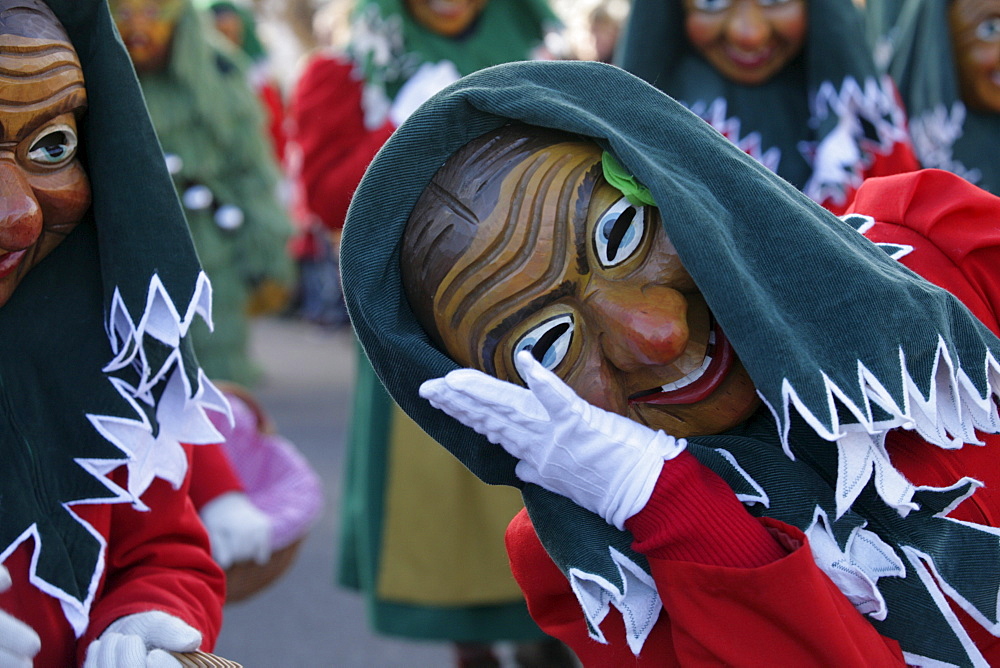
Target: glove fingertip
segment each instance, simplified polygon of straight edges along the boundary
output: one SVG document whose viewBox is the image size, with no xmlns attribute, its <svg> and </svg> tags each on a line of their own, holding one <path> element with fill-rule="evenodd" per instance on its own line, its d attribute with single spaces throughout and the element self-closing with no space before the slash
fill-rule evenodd
<svg viewBox="0 0 1000 668">
<path fill-rule="evenodd" d="M 146 658 L 146 668 L 181 668 L 182 665 L 179 660 L 166 651 L 159 649 L 155 649 L 150 651 Z"/>
<path fill-rule="evenodd" d="M 440 387 L 444 381 L 440 378 L 434 378 L 423 382 L 418 389 L 418 393 L 420 397 L 429 400 L 440 393 Z"/>
</svg>

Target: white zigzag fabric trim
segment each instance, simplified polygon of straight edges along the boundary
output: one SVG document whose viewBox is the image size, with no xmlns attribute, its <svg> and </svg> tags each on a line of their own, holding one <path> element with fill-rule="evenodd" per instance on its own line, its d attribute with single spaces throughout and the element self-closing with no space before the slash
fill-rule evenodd
<svg viewBox="0 0 1000 668">
<path fill-rule="evenodd" d="M 1000 629 L 983 618 L 975 608 L 953 590 L 938 573 L 933 561 L 928 555 L 910 546 L 902 546 L 901 549 L 929 593 L 954 634 L 961 642 L 973 666 L 977 668 L 989 668 L 989 664 L 982 655 L 949 605 L 947 597 L 951 598 L 994 635 L 1000 635 Z M 908 665 L 932 668 L 951 665 L 910 653 L 903 652 Z M 977 528 L 990 529 L 977 524 Z M 1000 531 L 993 530 L 990 532 L 1000 534 Z"/>
<path fill-rule="evenodd" d="M 838 90 L 832 82 L 823 82 L 812 101 L 812 114 L 815 119 L 823 119 L 831 115 L 838 119 L 837 126 L 817 144 L 802 143 L 799 150 L 806 156 L 813 154 L 813 174 L 803 189 L 804 194 L 819 203 L 830 199 L 840 204 L 844 203 L 847 188 L 856 188 L 863 181 L 859 166 L 864 163 L 861 149 L 864 133 L 859 119 L 864 117 L 878 132 L 877 142 L 886 151 L 896 143 L 908 141 L 905 116 L 893 93 L 894 87 L 888 77 L 877 79 L 868 76 L 861 85 L 854 77 L 847 76 Z"/>
<path fill-rule="evenodd" d="M 824 571 L 858 611 L 878 620 L 884 620 L 888 613 L 886 602 L 877 585 L 878 579 L 882 577 L 905 577 L 906 568 L 890 546 L 874 533 L 860 527 L 855 528 L 842 551 L 833 535 L 832 524 L 824 511 L 818 507 L 814 511 L 813 523 L 805 530 L 815 563 Z"/>
<path fill-rule="evenodd" d="M 200 315 L 211 329 L 213 325 L 211 313 L 212 303 L 212 286 L 206 274 L 200 271 L 194 294 L 182 317 L 158 275 L 154 275 L 150 282 L 144 311 L 138 321 L 132 318 L 118 288 L 114 294 L 107 328 L 115 358 L 103 369 L 107 374 L 137 363 L 142 380 L 139 384 L 140 391 L 146 391 L 160 381 L 175 360 L 173 355 L 158 369 L 150 369 L 142 344 L 147 335 L 174 349 L 176 354 L 181 339 L 186 335 L 196 316 Z"/>
<path fill-rule="evenodd" d="M 115 358 L 101 370 L 111 373 L 135 362 L 142 381 L 136 388 L 119 378 L 107 378 L 117 392 L 134 411 L 137 419 L 87 414 L 88 420 L 103 437 L 122 451 L 124 458 L 104 460 L 79 458 L 74 461 L 115 494 L 113 498 L 81 499 L 63 505 L 100 544 L 98 560 L 85 600 L 81 601 L 37 576 L 37 563 L 41 549 L 41 538 L 34 524 L 0 556 L 1 562 L 28 537 L 34 538 L 35 550 L 32 556 L 29 579 L 35 587 L 60 601 L 63 612 L 78 638 L 86 631 L 97 587 L 105 568 L 106 539 L 72 510 L 70 505 L 128 503 L 141 510 L 149 510 L 140 498 L 156 477 L 164 478 L 178 489 L 187 471 L 187 459 L 180 443 L 201 444 L 222 442 L 223 438 L 208 418 L 206 408 L 232 416 L 228 401 L 199 368 L 197 390 L 193 391 L 178 349 L 196 315 L 201 315 L 211 327 L 211 286 L 206 275 L 201 272 L 194 296 L 181 316 L 157 275 L 151 279 L 144 312 L 137 325 L 131 318 L 118 290 L 114 294 L 112 307 L 106 327 Z M 159 370 L 150 369 L 141 345 L 146 334 L 175 349 Z M 156 437 L 140 402 L 153 407 L 152 389 L 165 378 L 167 382 L 155 411 L 159 428 Z M 128 490 L 111 481 L 108 475 L 123 464 L 128 466 Z"/>
<path fill-rule="evenodd" d="M 599 627 L 613 604 L 621 613 L 625 624 L 626 638 L 632 653 L 637 656 L 663 608 L 652 577 L 637 564 L 614 548 L 608 548 L 623 584 L 621 590 L 602 577 L 577 569 L 569 570 L 569 581 L 588 622 L 590 636 L 602 644 L 609 643 Z"/>
<path fill-rule="evenodd" d="M 964 370 L 955 367 L 943 338 L 939 337 L 934 367 L 925 385 L 930 393 L 925 398 L 920 384 L 911 377 L 907 369 L 904 350 L 899 351 L 899 365 L 905 391 L 903 407 L 898 405 L 875 375 L 858 362 L 858 384 L 866 400 L 862 406 L 857 405 L 824 374 L 827 396 L 827 416 L 817 416 L 801 399 L 787 378 L 782 385 L 783 404 L 780 413 L 762 397 L 780 427 L 782 445 L 789 458 L 795 458 L 788 436 L 792 406 L 822 438 L 837 443 L 840 469 L 837 482 L 837 506 L 838 518 L 848 509 L 874 473 L 879 495 L 903 516 L 916 506 L 911 502 L 914 489 L 891 464 L 884 444 L 886 432 L 895 428 L 913 429 L 928 442 L 943 448 L 956 449 L 966 444 L 983 445 L 975 432 L 1000 433 L 1000 415 L 992 398 L 1000 395 L 1000 365 L 988 351 L 983 363 L 987 384 L 987 395 L 981 396 Z M 857 423 L 841 424 L 837 414 L 835 399 L 858 419 Z M 875 421 L 872 416 L 872 402 L 894 417 L 889 420 Z"/>
</svg>

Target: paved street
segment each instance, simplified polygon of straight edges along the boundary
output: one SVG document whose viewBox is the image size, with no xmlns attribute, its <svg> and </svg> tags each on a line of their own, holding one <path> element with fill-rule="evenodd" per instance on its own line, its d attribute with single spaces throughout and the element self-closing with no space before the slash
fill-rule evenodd
<svg viewBox="0 0 1000 668">
<path fill-rule="evenodd" d="M 354 373 L 353 341 L 346 330 L 331 332 L 305 322 L 262 318 L 254 324 L 253 343 L 257 358 L 265 367 L 266 379 L 256 394 L 275 420 L 279 431 L 298 446 L 323 479 L 326 498 L 325 513 L 304 544 L 295 563 L 278 583 L 247 601 L 227 606 L 225 623 L 216 652 L 241 663 L 247 668 L 313 668 L 317 667 L 414 668 L 451 666 L 452 658 L 448 645 L 411 642 L 374 635 L 368 626 L 361 596 L 336 586 L 333 579 L 345 433 Z"/>
</svg>

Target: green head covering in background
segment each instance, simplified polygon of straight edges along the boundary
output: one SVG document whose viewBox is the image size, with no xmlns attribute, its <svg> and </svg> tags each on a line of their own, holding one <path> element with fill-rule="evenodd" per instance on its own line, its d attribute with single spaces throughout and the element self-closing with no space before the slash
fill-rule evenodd
<svg viewBox="0 0 1000 668">
<path fill-rule="evenodd" d="M 242 26 L 241 41 L 239 45 L 242 51 L 254 62 L 264 59 L 267 55 L 265 50 L 257 34 L 256 25 L 256 19 L 252 9 L 227 0 L 208 3 L 208 8 L 216 19 L 221 14 L 231 13 L 237 16 Z"/>
<path fill-rule="evenodd" d="M 949 0 L 868 0 L 870 39 L 875 39 L 889 74 L 896 82 L 908 113 L 914 150 L 922 165 L 950 171 L 995 194 L 1000 194 L 1000 113 L 971 109 L 961 99 L 949 17 Z"/>
<path fill-rule="evenodd" d="M 127 53 L 119 40 L 104 0 L 48 0 L 48 4 L 64 25 L 81 61 L 89 107 L 79 126 L 82 162 L 91 182 L 92 205 L 79 226 L 27 275 L 0 312 L 0 448 L 4 462 L 0 518 L 0 562 L 28 537 L 34 538 L 32 583 L 58 599 L 78 635 L 85 629 L 96 586 L 104 568 L 104 544 L 98 533 L 70 511 L 75 503 L 132 503 L 141 508 L 143 493 L 157 476 L 179 487 L 188 469 L 181 443 L 217 442 L 221 439 L 204 412 L 205 406 L 228 412 L 228 406 L 200 369 L 188 340 L 188 330 L 198 317 L 210 322 L 211 287 L 200 267 Z M 127 489 L 112 483 L 106 475 L 121 465 L 128 465 Z"/>
<path fill-rule="evenodd" d="M 846 205 L 850 191 L 857 187 L 877 154 L 892 154 L 896 145 L 907 143 L 905 116 L 889 81 L 877 73 L 870 51 L 865 47 L 863 20 L 852 0 L 806 0 L 807 26 L 803 51 L 772 78 L 757 86 L 743 85 L 727 79 L 692 46 L 685 30 L 685 14 L 682 0 L 633 0 L 630 16 L 616 56 L 616 63 L 670 95 L 713 125 L 731 141 L 818 202 Z"/>
<path fill-rule="evenodd" d="M 772 516 L 834 541 L 847 559 L 864 561 L 855 578 L 876 603 L 866 611 L 882 633 L 898 639 L 913 654 L 962 663 L 968 649 L 957 631 L 952 639 L 944 593 L 916 566 L 902 568 L 909 545 L 935 563 L 950 587 L 981 606 L 981 617 L 997 622 L 998 578 L 982 579 L 981 564 L 949 561 L 955 542 L 935 514 L 971 491 L 970 484 L 939 494 L 911 487 L 891 465 L 882 446 L 886 431 L 903 425 L 941 448 L 976 441 L 972 429 L 1000 431 L 993 395 L 1000 384 L 1000 342 L 952 296 L 912 274 L 846 224 L 760 165 L 679 104 L 619 68 L 588 62 L 537 62 L 500 65 L 466 77 L 427 102 L 400 127 L 376 157 L 357 190 L 344 229 L 341 253 L 345 294 L 355 330 L 378 375 L 403 410 L 485 482 L 518 486 L 543 544 L 570 579 L 596 638 L 609 602 L 624 610 L 632 649 L 637 653 L 653 621 L 638 612 L 659 609 L 643 558 L 630 549 L 631 537 L 563 498 L 517 480 L 513 457 L 417 397 L 419 384 L 456 368 L 456 364 L 432 344 L 412 313 L 402 289 L 398 255 L 403 232 L 414 203 L 441 164 L 467 141 L 513 120 L 589 137 L 609 152 L 657 201 L 667 234 L 770 409 L 724 435 L 689 438 L 691 451 L 724 477 L 754 513 Z M 975 527 L 958 537 L 1000 556 L 995 530 Z M 886 563 L 871 564 L 859 553 L 863 544 L 885 546 Z M 937 622 L 946 632 L 932 636 L 919 630 Z"/>
<path fill-rule="evenodd" d="M 455 37 L 447 37 L 434 32 L 416 22 L 405 5 L 405 0 L 359 0 L 354 12 L 348 53 L 358 68 L 360 77 L 365 83 L 363 100 L 367 127 L 376 128 L 382 124 L 397 93 L 422 65 L 449 61 L 461 76 L 498 63 L 530 59 L 532 51 L 542 45 L 546 31 L 557 27 L 558 21 L 546 0 L 488 0 L 481 14 L 463 34 Z"/>
</svg>

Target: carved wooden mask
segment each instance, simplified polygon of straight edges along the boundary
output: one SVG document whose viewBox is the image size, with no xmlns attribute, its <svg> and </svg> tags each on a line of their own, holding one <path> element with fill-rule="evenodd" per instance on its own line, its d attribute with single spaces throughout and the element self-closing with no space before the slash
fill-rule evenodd
<svg viewBox="0 0 1000 668">
<path fill-rule="evenodd" d="M 685 30 L 692 45 L 716 69 L 726 78 L 737 83 L 753 86 L 765 83 L 785 67 L 804 47 L 807 29 L 807 6 L 805 0 L 684 0 Z"/>
<path fill-rule="evenodd" d="M 403 241 L 401 264 L 407 296 L 419 320 L 439 346 L 458 363 L 521 384 L 512 360 L 515 353 L 526 348 L 589 402 L 678 436 L 716 433 L 743 421 L 758 406 L 755 389 L 666 235 L 655 207 L 635 206 L 603 178 L 602 150 L 594 143 L 552 131 L 525 126 L 507 126 L 466 144 L 439 170 L 412 211 Z"/>
<path fill-rule="evenodd" d="M 162 71 L 169 62 L 173 37 L 178 19 L 185 2 L 181 0 L 111 0 L 110 5 L 116 24 L 136 69 L 141 74 Z"/>
<path fill-rule="evenodd" d="M 85 110 L 87 101 L 83 76 L 78 57 L 61 25 L 45 4 L 37 0 L 0 0 L 0 99 L 0 306 L 6 303 L 26 273 L 47 255 L 79 222 L 90 204 L 90 183 L 78 158 L 77 121 Z"/>
<path fill-rule="evenodd" d="M 958 73 L 960 94 L 967 107 L 981 111 L 1000 113 L 1000 0 L 952 0 L 949 7 L 949 21 Z"/>
</svg>

